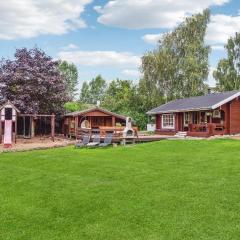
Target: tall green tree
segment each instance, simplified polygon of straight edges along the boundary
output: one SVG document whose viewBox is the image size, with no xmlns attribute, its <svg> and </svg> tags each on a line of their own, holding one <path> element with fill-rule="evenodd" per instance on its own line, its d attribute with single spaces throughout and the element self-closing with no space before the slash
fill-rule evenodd
<svg viewBox="0 0 240 240">
<path fill-rule="evenodd" d="M 96 101 L 101 101 L 103 99 L 106 89 L 107 85 L 105 79 L 103 79 L 101 75 L 98 75 L 97 77 L 91 80 L 89 84 L 90 96 L 90 104 L 95 104 L 98 102 Z"/>
<path fill-rule="evenodd" d="M 147 101 L 146 106 L 151 107 L 166 101 L 174 99 L 199 95 L 203 93 L 205 89 L 205 82 L 208 76 L 208 58 L 210 50 L 209 46 L 205 45 L 204 40 L 206 34 L 207 24 L 209 23 L 210 15 L 209 9 L 202 12 L 204 13 L 194 15 L 188 18 L 181 24 L 171 32 L 164 35 L 160 41 L 157 49 L 144 55 L 142 59 L 142 67 L 143 77 L 140 81 L 140 91 L 143 95 L 146 91 L 145 101 Z"/>
<path fill-rule="evenodd" d="M 240 33 L 236 33 L 235 36 L 230 38 L 227 43 L 225 47 L 227 51 L 227 58 L 224 58 L 219 61 L 216 71 L 214 71 L 213 75 L 216 80 L 217 84 L 217 88 L 221 91 L 227 91 L 231 90 L 240 89 Z"/>
<path fill-rule="evenodd" d="M 71 99 L 72 101 L 76 96 L 77 92 L 78 76 L 78 72 L 77 68 L 73 63 L 69 63 L 66 61 L 60 61 L 59 64 L 59 69 L 66 82 L 67 87 L 67 91 L 69 96 Z"/>
<path fill-rule="evenodd" d="M 99 101 L 102 101 L 104 97 L 107 86 L 106 82 L 102 77 L 101 75 L 98 75 L 89 82 L 89 84 L 86 82 L 83 83 L 81 90 L 80 97 L 80 101 L 90 104 L 96 104 L 98 100 Z"/>
<path fill-rule="evenodd" d="M 89 103 L 90 101 L 90 91 L 88 83 L 86 81 L 84 82 L 83 82 L 80 94 L 80 101 L 84 103 Z"/>
<path fill-rule="evenodd" d="M 124 114 L 125 114 L 129 113 L 131 105 L 131 96 L 133 95 L 134 87 L 133 83 L 130 81 L 117 79 L 110 82 L 105 94 L 102 105 L 112 111 L 117 112 Z"/>
<path fill-rule="evenodd" d="M 136 123 L 139 128 L 144 129 L 146 126 L 147 118 L 145 113 L 145 109 L 143 108 L 143 104 L 141 96 L 138 92 L 138 85 L 133 83 L 132 81 L 124 80 L 117 79 L 110 82 L 106 91 L 102 104 L 103 107 L 117 113 L 132 117 Z"/>
</svg>

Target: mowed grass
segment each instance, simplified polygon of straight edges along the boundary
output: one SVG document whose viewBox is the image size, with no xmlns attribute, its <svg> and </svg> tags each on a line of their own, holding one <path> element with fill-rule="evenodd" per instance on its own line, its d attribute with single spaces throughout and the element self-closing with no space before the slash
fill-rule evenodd
<svg viewBox="0 0 240 240">
<path fill-rule="evenodd" d="M 79 150 L 72 147 L 57 149 L 19 153 L 10 153 L 0 154 L 0 239 L 9 240 L 21 239 L 68 240 L 76 239 L 85 240 L 125 240 L 132 239 L 136 240 L 203 239 L 240 239 L 240 141 L 228 140 L 217 140 L 209 141 L 202 141 L 163 141 L 133 146 L 102 149 L 87 149 Z"/>
</svg>

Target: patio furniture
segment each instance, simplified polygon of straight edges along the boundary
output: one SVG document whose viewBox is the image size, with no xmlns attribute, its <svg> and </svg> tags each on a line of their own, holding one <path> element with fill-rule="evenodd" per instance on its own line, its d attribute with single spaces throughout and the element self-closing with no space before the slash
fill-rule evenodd
<svg viewBox="0 0 240 240">
<path fill-rule="evenodd" d="M 113 134 L 111 133 L 109 134 L 107 134 L 105 138 L 103 143 L 99 144 L 99 147 L 105 147 L 109 146 L 112 142 Z"/>
<path fill-rule="evenodd" d="M 95 134 L 97 135 L 94 135 L 93 141 L 87 144 L 86 146 L 89 147 L 95 147 L 99 145 L 100 143 L 100 134 Z"/>
<path fill-rule="evenodd" d="M 90 139 L 90 135 L 84 135 L 83 138 L 84 139 L 80 142 L 76 142 L 75 147 L 76 148 L 80 148 L 85 146 L 89 143 Z"/>
</svg>

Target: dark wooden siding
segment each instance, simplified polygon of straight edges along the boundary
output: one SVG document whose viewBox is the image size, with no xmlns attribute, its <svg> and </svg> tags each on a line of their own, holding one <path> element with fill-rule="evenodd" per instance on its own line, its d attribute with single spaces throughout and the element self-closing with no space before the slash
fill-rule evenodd
<svg viewBox="0 0 240 240">
<path fill-rule="evenodd" d="M 161 129 L 161 114 L 157 114 L 156 117 L 156 129 L 159 130 Z"/>
<path fill-rule="evenodd" d="M 230 134 L 235 134 L 240 133 L 240 103 L 239 99 L 236 99 L 232 101 L 230 105 Z"/>
<path fill-rule="evenodd" d="M 175 129 L 162 129 L 162 114 L 157 114 L 156 117 L 156 132 L 157 134 L 166 135 L 175 135 L 177 131 L 176 132 L 176 128 L 178 125 L 178 118 L 175 114 Z"/>
</svg>

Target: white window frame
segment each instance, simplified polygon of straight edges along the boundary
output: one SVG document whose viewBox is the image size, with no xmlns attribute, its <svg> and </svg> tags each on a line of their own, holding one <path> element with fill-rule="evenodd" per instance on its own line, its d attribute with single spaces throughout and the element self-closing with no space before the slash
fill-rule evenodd
<svg viewBox="0 0 240 240">
<path fill-rule="evenodd" d="M 162 114 L 161 121 L 162 129 L 175 129 L 175 114 L 171 113 L 167 113 L 169 114 Z M 164 126 L 164 117 L 167 116 L 172 116 L 173 120 L 173 125 L 170 125 Z"/>
<path fill-rule="evenodd" d="M 184 126 L 187 127 L 191 122 L 191 116 L 190 112 L 184 112 Z M 189 121 L 186 125 L 186 119 L 187 121 L 186 116 L 187 114 L 188 116 L 188 121 Z"/>
</svg>

